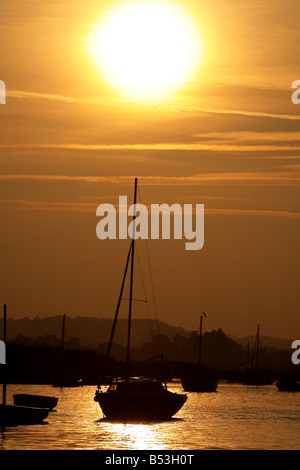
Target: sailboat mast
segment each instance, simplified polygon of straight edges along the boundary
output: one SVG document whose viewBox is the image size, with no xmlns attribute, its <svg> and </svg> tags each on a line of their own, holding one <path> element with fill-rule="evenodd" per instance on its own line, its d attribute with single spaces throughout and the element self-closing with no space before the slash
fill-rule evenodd
<svg viewBox="0 0 300 470">
<path fill-rule="evenodd" d="M 201 366 L 201 358 L 202 342 L 202 325 L 203 317 L 201 313 L 200 320 L 200 326 L 199 343 L 199 350 L 198 365 L 199 370 Z"/>
<path fill-rule="evenodd" d="M 247 360 L 246 367 L 248 373 L 250 366 L 250 351 L 249 340 L 247 343 Z"/>
<path fill-rule="evenodd" d="M 6 403 L 6 364 L 4 365 L 3 380 L 3 389 L 2 400 L 2 404 L 5 405 Z M 6 344 L 6 304 L 4 304 L 4 312 L 3 331 L 3 339 L 5 346 Z"/>
<path fill-rule="evenodd" d="M 259 326 L 258 324 L 257 331 L 257 343 L 256 358 L 256 372 L 258 372 L 258 367 L 259 351 Z"/>
<path fill-rule="evenodd" d="M 64 353 L 64 349 L 65 333 L 65 313 L 63 316 L 62 334 L 61 350 L 62 354 Z"/>
<path fill-rule="evenodd" d="M 106 355 L 106 359 L 108 359 L 110 355 L 111 348 L 115 330 L 117 322 L 118 316 L 119 311 L 123 293 L 126 277 L 128 267 L 131 253 L 132 245 L 130 245 L 130 248 L 128 254 L 122 282 L 121 288 L 117 305 L 114 319 L 110 338 Z"/>
<path fill-rule="evenodd" d="M 126 361 L 128 365 L 130 361 L 130 344 L 131 326 L 132 304 L 133 282 L 134 259 L 134 251 L 135 233 L 135 229 L 136 209 L 137 187 L 137 178 L 135 178 L 134 197 L 134 209 L 132 226 L 133 228 L 132 232 L 131 253 L 131 263 L 130 286 L 129 308 L 128 321 L 128 329 L 127 350 Z"/>
</svg>

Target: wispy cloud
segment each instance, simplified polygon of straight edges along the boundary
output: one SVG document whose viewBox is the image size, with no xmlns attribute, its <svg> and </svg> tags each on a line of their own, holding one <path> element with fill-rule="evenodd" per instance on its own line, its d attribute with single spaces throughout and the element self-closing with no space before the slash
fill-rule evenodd
<svg viewBox="0 0 300 470">
<path fill-rule="evenodd" d="M 192 137 L 203 139 L 209 139 L 209 141 L 236 142 L 254 142 L 269 141 L 276 142 L 299 141 L 300 144 L 300 131 L 291 132 L 284 132 L 276 130 L 272 132 L 268 131 L 229 131 L 219 132 L 197 133 L 192 135 Z"/>
<path fill-rule="evenodd" d="M 300 151 L 300 145 L 290 145 L 286 144 L 280 145 L 254 145 L 249 145 L 227 144 L 194 142 L 188 143 L 159 143 L 117 144 L 92 144 L 70 143 L 35 143 L 13 144 L 0 144 L 0 148 L 9 149 L 23 148 L 42 149 L 51 149 L 87 151 L 108 150 L 121 150 L 142 151 L 146 150 L 159 151 L 208 151 L 231 152 L 239 151 L 242 152 L 252 152 L 283 151 Z"/>
<path fill-rule="evenodd" d="M 280 114 L 253 111 L 241 110 L 234 110 L 224 109 L 210 108 L 194 107 L 172 106 L 160 106 L 160 108 L 180 111 L 200 113 L 207 114 L 212 114 L 233 115 L 249 117 L 266 118 L 272 119 L 291 120 L 296 121 L 300 120 L 300 115 Z"/>
<path fill-rule="evenodd" d="M 74 202 L 54 201 L 41 201 L 21 200 L 0 200 L 0 210 L 5 210 L 20 209 L 20 207 L 27 210 L 50 211 L 91 212 L 96 213 L 97 203 Z M 296 219 L 300 219 L 300 212 L 269 210 L 244 209 L 205 208 L 205 215 L 246 216 L 257 216 Z M 150 208 L 150 205 L 145 205 L 149 208 Z M 118 209 L 117 205 L 115 209 Z"/>
<path fill-rule="evenodd" d="M 33 92 L 29 92 L 18 90 L 7 90 L 6 95 L 8 97 L 19 99 L 34 99 L 47 100 L 67 103 L 72 104 L 78 104 L 110 106 L 127 106 L 131 105 L 134 106 L 153 107 L 174 112 L 183 112 L 207 114 L 211 114 L 232 115 L 249 117 L 288 120 L 296 121 L 300 120 L 300 115 L 282 114 L 252 111 L 242 110 L 223 109 L 213 108 L 169 105 L 154 105 L 143 103 L 139 103 L 119 102 L 115 104 L 112 102 L 108 102 L 97 100 L 91 100 L 74 97 L 53 94 Z"/>
<path fill-rule="evenodd" d="M 294 171 L 282 171 L 266 173 L 262 172 L 223 173 L 198 174 L 187 176 L 137 176 L 139 180 L 140 184 L 147 186 L 183 186 L 222 183 L 255 185 L 280 186 L 299 186 L 300 180 L 299 168 L 295 165 Z M 22 174 L 1 174 L 0 180 L 51 181 L 93 183 L 108 183 L 121 185 L 122 184 L 131 185 L 134 180 L 135 176 L 81 176 L 59 175 L 44 175 Z"/>
<path fill-rule="evenodd" d="M 17 199 L 19 200 L 0 200 L 0 209 L 4 210 L 9 209 L 10 210 L 14 208 L 16 209 L 20 208 L 29 210 L 66 211 L 95 212 L 96 208 L 95 203 L 76 202 L 44 201 L 37 201 L 23 200 Z"/>
<path fill-rule="evenodd" d="M 31 92 L 27 92 L 19 90 L 6 90 L 6 96 L 8 97 L 20 99 L 33 99 L 53 101 L 59 102 L 63 102 L 71 104 L 89 104 L 96 105 L 101 103 L 94 100 L 90 100 L 73 97 L 54 94 L 45 93 Z"/>
</svg>

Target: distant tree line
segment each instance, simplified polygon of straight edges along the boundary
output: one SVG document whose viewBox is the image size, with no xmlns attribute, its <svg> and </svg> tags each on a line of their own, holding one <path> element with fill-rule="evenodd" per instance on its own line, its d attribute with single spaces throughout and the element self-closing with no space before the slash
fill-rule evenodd
<svg viewBox="0 0 300 470">
<path fill-rule="evenodd" d="M 61 340 L 52 335 L 33 339 L 19 335 L 14 339 L 9 341 L 7 345 L 7 378 L 12 383 L 43 383 L 51 384 L 57 370 L 63 366 L 66 371 L 75 377 L 82 379 L 84 384 L 97 384 L 100 375 L 123 376 L 128 372 L 124 361 L 126 354 L 125 347 L 117 344 L 113 345 L 110 358 L 107 364 L 105 357 L 108 344 L 102 343 L 93 349 L 83 348 L 78 338 L 72 338 L 65 342 L 63 355 L 61 351 Z M 188 337 L 176 335 L 172 341 L 166 336 L 153 336 L 152 341 L 145 344 L 139 348 L 133 348 L 131 352 L 132 361 L 130 375 L 136 375 L 153 376 L 160 379 L 179 378 L 186 374 L 195 372 L 197 367 L 199 348 L 199 335 L 193 331 Z M 219 378 L 239 380 L 239 374 L 246 365 L 247 359 L 247 352 L 244 348 L 228 337 L 219 329 L 204 334 L 202 338 L 201 363 L 204 367 L 213 369 Z M 263 348 L 259 354 L 259 364 L 261 369 L 268 370 L 276 375 L 285 373 L 292 374 L 298 373 L 297 367 L 292 364 L 290 351 L 284 350 L 279 350 L 272 348 Z M 148 360 L 158 356 L 163 350 L 164 360 Z"/>
</svg>

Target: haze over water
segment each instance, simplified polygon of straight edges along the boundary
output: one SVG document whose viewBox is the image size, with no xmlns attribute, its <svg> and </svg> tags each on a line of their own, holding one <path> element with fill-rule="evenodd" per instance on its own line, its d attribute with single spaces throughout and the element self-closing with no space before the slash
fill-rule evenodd
<svg viewBox="0 0 300 470">
<path fill-rule="evenodd" d="M 0 436 L 0 449 L 13 450 L 151 450 L 176 450 L 219 449 L 236 450 L 240 449 L 295 450 L 300 448 L 299 422 L 300 418 L 300 394 L 279 392 L 274 385 L 259 387 L 249 387 L 238 384 L 221 383 L 216 394 L 188 393 L 188 399 L 185 405 L 171 421 L 157 423 L 117 423 L 104 420 L 99 406 L 93 399 L 96 386 L 58 389 L 44 385 L 8 385 L 8 403 L 12 403 L 14 393 L 28 393 L 54 395 L 59 398 L 56 411 L 50 412 L 44 425 L 10 427 L 3 430 Z M 170 390 L 182 393 L 182 386 L 175 382 L 168 385 Z"/>
</svg>

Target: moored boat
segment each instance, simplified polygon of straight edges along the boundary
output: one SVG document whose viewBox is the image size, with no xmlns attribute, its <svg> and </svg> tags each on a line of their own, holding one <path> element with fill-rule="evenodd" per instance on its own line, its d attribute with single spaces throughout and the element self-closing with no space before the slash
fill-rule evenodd
<svg viewBox="0 0 300 470">
<path fill-rule="evenodd" d="M 160 382 L 145 378 L 139 377 L 135 377 L 124 380 L 114 380 L 106 392 L 97 391 L 94 399 L 98 402 L 106 418 L 112 420 L 116 419 L 149 421 L 168 420 L 179 411 L 187 399 L 186 395 L 179 394 L 168 391 L 166 387 Z"/>
<path fill-rule="evenodd" d="M 197 373 L 190 375 L 185 376 L 181 378 L 181 382 L 184 390 L 190 392 L 200 392 L 205 393 L 216 392 L 218 385 L 218 379 L 212 374 L 208 371 L 204 371 L 201 365 L 202 340 L 202 323 L 203 315 L 206 316 L 204 312 L 200 319 L 199 345 L 198 368 Z"/>
<path fill-rule="evenodd" d="M 275 384 L 279 391 L 284 392 L 300 392 L 300 382 L 292 379 L 280 379 L 282 380 L 278 380 Z"/>
<path fill-rule="evenodd" d="M 216 392 L 218 385 L 218 380 L 215 376 L 200 374 L 196 374 L 183 377 L 181 380 L 184 391 L 195 392 L 200 392 L 205 393 Z"/>
<path fill-rule="evenodd" d="M 24 406 L 10 405 L 6 404 L 6 364 L 1 364 L 1 369 L 3 380 L 2 403 L 0 406 L 0 426 L 7 426 L 31 424 L 37 424 L 42 423 L 49 413 L 49 409 L 43 408 Z M 4 305 L 4 317 L 3 340 L 6 345 L 6 305 Z"/>
<path fill-rule="evenodd" d="M 82 380 L 75 377 L 66 370 L 64 358 L 65 334 L 65 325 L 66 317 L 64 313 L 62 324 L 62 333 L 61 348 L 59 360 L 56 373 L 52 383 L 53 387 L 58 387 L 62 388 L 67 387 L 77 387 L 82 386 Z"/>
<path fill-rule="evenodd" d="M 105 379 L 100 378 L 94 399 L 100 406 L 104 416 L 108 419 L 125 421 L 138 420 L 147 421 L 168 420 L 178 412 L 184 404 L 187 399 L 186 395 L 172 392 L 167 389 L 167 386 L 158 381 L 147 378 L 137 377 L 130 377 L 130 352 L 131 322 L 133 291 L 133 280 L 135 237 L 136 202 L 137 188 L 137 179 L 135 179 L 134 200 L 134 207 L 132 239 L 130 246 L 115 314 L 106 356 L 106 360 L 108 361 L 112 344 L 127 273 L 129 261 L 131 261 L 130 288 L 128 326 L 126 362 L 128 374 L 124 379 L 114 379 L 106 390 L 102 392 L 101 385 Z"/>
<path fill-rule="evenodd" d="M 1 404 L 0 407 L 0 425 L 3 426 L 26 425 L 35 424 L 39 424 L 43 422 L 47 417 L 50 409 L 43 408 L 29 407 L 13 405 Z"/>
<path fill-rule="evenodd" d="M 257 327 L 257 333 L 255 342 L 253 355 L 251 367 L 248 363 L 244 373 L 243 384 L 250 386 L 258 386 L 269 385 L 273 383 L 273 379 L 267 375 L 263 370 L 259 370 L 259 346 L 260 324 Z M 254 355 L 256 358 L 256 364 L 254 368 L 253 365 Z"/>
</svg>

